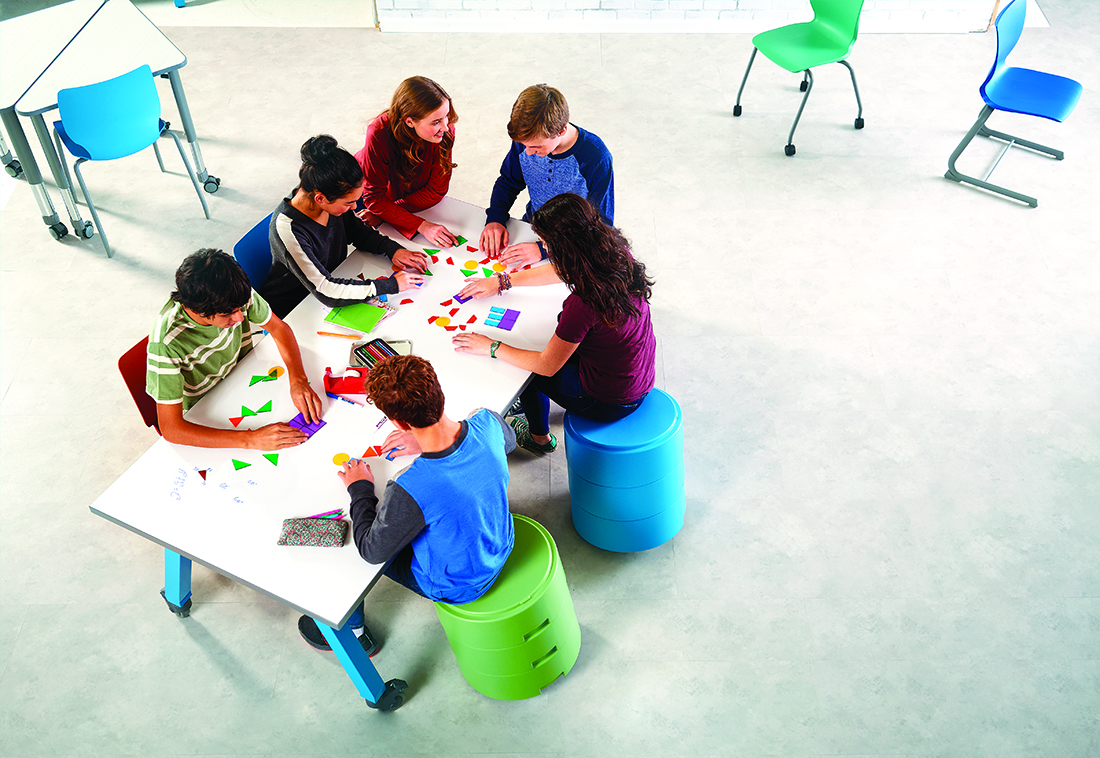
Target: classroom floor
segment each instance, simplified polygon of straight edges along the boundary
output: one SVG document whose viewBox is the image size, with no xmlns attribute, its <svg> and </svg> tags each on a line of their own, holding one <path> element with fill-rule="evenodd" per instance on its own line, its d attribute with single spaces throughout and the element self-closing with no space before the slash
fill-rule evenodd
<svg viewBox="0 0 1100 758">
<path fill-rule="evenodd" d="M 852 130 L 855 107 L 846 70 L 821 69 L 789 159 L 781 152 L 799 96 L 796 77 L 758 57 L 738 120 L 729 115 L 751 46 L 748 35 L 383 35 L 366 28 L 168 28 L 190 62 L 182 72 L 208 166 L 223 182 L 206 221 L 169 145 L 164 176 L 149 153 L 85 169 L 117 254 L 109 261 L 97 240 L 49 239 L 24 181 L 17 184 L 0 217 L 0 748 L 3 756 L 837 756 L 1100 756 L 1100 18 L 1093 0 L 1045 0 L 1049 29 L 1027 29 L 1013 62 L 1075 77 L 1085 85 L 1081 103 L 1065 124 L 995 114 L 991 126 L 1066 150 L 1061 162 L 1013 149 L 993 178 L 1040 198 L 1037 210 L 943 179 L 947 157 L 981 109 L 977 89 L 994 57 L 994 35 L 863 35 L 851 58 L 861 85 L 867 128 Z M 525 85 L 546 80 L 567 94 L 575 122 L 602 135 L 615 157 L 618 222 L 656 278 L 654 317 L 659 340 L 658 384 L 679 399 L 685 414 L 688 520 L 676 539 L 644 554 L 611 554 L 585 544 L 571 527 L 565 455 L 512 458 L 511 507 L 544 523 L 557 540 L 582 629 L 582 653 L 572 673 L 529 702 L 495 702 L 465 685 L 431 605 L 386 580 L 368 597 L 367 618 L 385 645 L 374 661 L 382 675 L 410 682 L 406 705 L 389 715 L 367 709 L 333 656 L 306 647 L 290 609 L 196 565 L 192 617 L 178 620 L 162 604 L 162 550 L 89 512 L 88 505 L 153 442 L 115 370 L 116 358 L 150 328 L 182 256 L 203 245 L 229 248 L 295 184 L 300 143 L 323 131 L 357 151 L 367 119 L 384 108 L 397 82 L 418 72 L 448 88 L 460 118 L 452 196 L 483 205 L 508 144 L 504 129 L 513 98 Z M 977 174 L 994 161 L 996 146 L 977 141 L 959 164 Z M 164 117 L 179 125 L 167 88 Z"/>
</svg>

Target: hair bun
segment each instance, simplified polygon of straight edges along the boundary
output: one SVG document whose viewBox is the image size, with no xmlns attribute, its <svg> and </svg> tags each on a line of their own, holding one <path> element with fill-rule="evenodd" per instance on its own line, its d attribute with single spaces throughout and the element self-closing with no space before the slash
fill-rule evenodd
<svg viewBox="0 0 1100 758">
<path fill-rule="evenodd" d="M 304 143 L 301 149 L 301 158 L 304 163 L 311 164 L 315 164 L 325 160 L 338 146 L 337 140 L 329 134 L 323 134 L 311 138 Z"/>
</svg>

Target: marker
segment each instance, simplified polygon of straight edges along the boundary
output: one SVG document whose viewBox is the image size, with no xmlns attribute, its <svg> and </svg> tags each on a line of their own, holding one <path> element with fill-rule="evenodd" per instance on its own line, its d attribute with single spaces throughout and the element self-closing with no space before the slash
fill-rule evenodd
<svg viewBox="0 0 1100 758">
<path fill-rule="evenodd" d="M 361 407 L 361 405 L 351 400 L 341 396 L 335 394 L 330 392 L 326 392 L 327 396 L 333 399 L 341 400 L 347 403 L 357 407 Z"/>
<path fill-rule="evenodd" d="M 318 331 L 317 335 L 339 337 L 354 340 L 360 340 L 364 338 L 360 335 L 356 334 L 355 335 L 349 334 L 335 333 L 322 331 Z"/>
<path fill-rule="evenodd" d="M 397 451 L 405 449 L 405 446 L 399 446 L 392 449 L 385 457 L 386 460 L 392 462 Z"/>
</svg>

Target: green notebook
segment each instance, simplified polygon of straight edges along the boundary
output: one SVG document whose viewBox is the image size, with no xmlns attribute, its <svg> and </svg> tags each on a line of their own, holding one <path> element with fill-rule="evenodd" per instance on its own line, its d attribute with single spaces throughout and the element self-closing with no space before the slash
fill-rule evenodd
<svg viewBox="0 0 1100 758">
<path fill-rule="evenodd" d="M 341 307 L 333 309 L 325 319 L 325 321 L 368 333 L 389 313 L 386 308 L 367 303 L 358 303 L 353 305 Z"/>
</svg>

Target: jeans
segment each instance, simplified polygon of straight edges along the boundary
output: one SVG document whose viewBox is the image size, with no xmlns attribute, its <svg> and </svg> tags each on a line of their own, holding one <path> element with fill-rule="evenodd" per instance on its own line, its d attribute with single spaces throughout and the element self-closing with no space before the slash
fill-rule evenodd
<svg viewBox="0 0 1100 758">
<path fill-rule="evenodd" d="M 541 436 L 549 434 L 549 401 L 553 400 L 566 410 L 596 421 L 611 422 L 628 416 L 638 408 L 646 396 L 629 403 L 620 405 L 603 402 L 588 395 L 581 383 L 578 363 L 568 361 L 555 375 L 548 377 L 535 374 L 520 396 L 531 434 Z"/>
<path fill-rule="evenodd" d="M 430 599 L 420 588 L 411 569 L 411 563 L 413 556 L 413 550 L 410 543 L 395 555 L 383 573 L 392 580 L 421 596 Z"/>
</svg>

